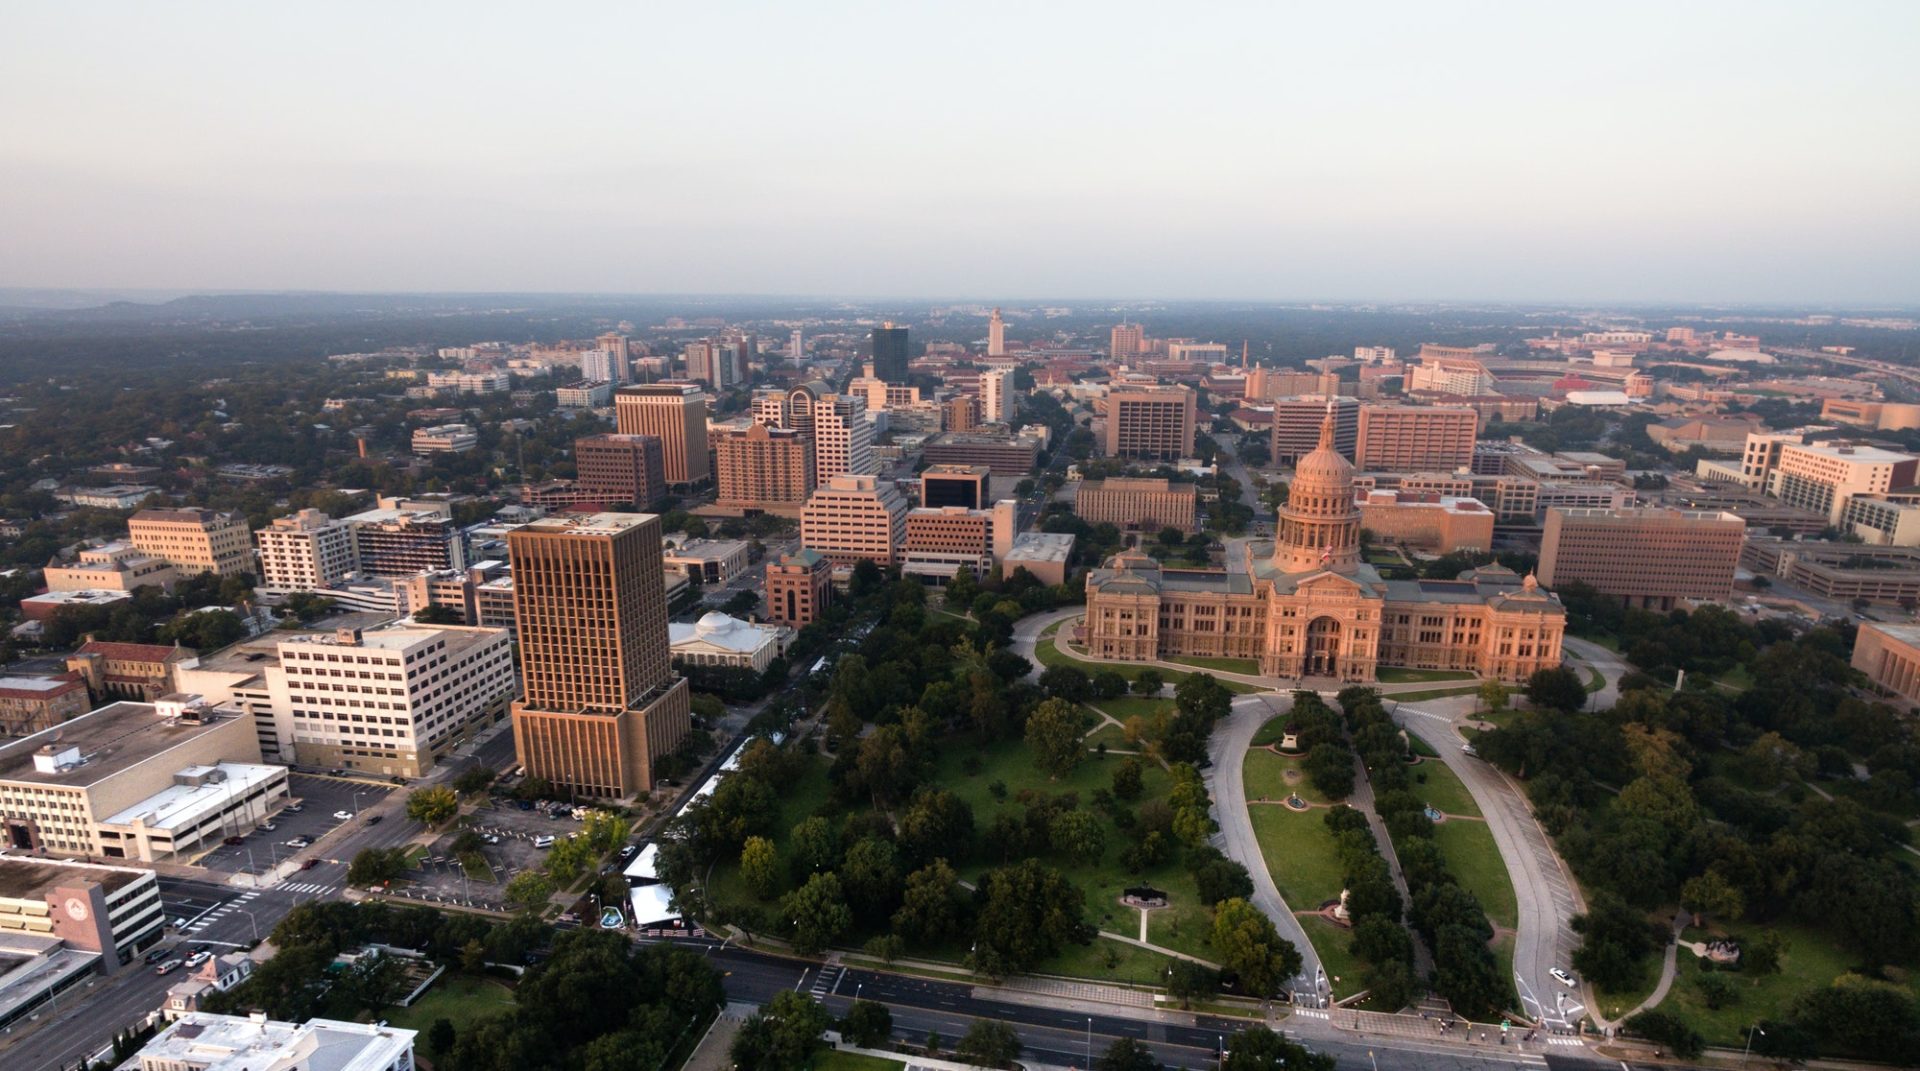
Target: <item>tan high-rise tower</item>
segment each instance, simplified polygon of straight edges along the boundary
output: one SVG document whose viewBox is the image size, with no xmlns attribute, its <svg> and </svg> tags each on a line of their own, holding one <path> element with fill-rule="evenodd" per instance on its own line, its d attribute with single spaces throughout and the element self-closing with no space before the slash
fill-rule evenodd
<svg viewBox="0 0 1920 1071">
<path fill-rule="evenodd" d="M 508 533 L 524 696 L 512 706 L 516 755 L 527 771 L 577 795 L 618 799 L 651 790 L 653 760 L 672 751 L 690 728 L 690 695 L 685 681 L 673 675 L 670 664 L 659 517 L 650 514 L 606 513 L 537 521 Z"/>
<path fill-rule="evenodd" d="M 696 383 L 659 383 L 620 389 L 615 396 L 616 427 L 619 434 L 658 436 L 661 440 L 665 480 L 672 487 L 687 487 L 706 483 L 710 477 L 706 424 L 708 412 L 707 397 Z"/>
<path fill-rule="evenodd" d="M 987 356 L 1005 356 L 1005 327 L 1000 308 L 996 307 L 992 312 L 989 323 L 989 338 Z"/>
</svg>

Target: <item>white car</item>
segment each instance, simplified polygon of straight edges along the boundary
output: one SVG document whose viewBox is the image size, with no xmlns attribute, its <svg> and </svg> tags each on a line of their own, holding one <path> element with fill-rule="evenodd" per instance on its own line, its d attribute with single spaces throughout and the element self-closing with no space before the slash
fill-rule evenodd
<svg viewBox="0 0 1920 1071">
<path fill-rule="evenodd" d="M 333 819 L 340 821 L 347 821 L 353 819 L 355 816 L 353 812 L 344 810 L 333 812 Z"/>
<path fill-rule="evenodd" d="M 196 952 L 186 958 L 183 965 L 188 969 L 192 969 L 197 967 L 202 963 L 211 958 L 211 953 L 207 952 Z"/>
<path fill-rule="evenodd" d="M 532 846 L 537 849 L 549 849 L 555 842 L 555 837 L 551 835 L 540 835 L 533 840 Z"/>
<path fill-rule="evenodd" d="M 1469 756 L 1477 756 L 1477 751 L 1472 743 L 1466 743 L 1461 745 L 1461 752 Z"/>
<path fill-rule="evenodd" d="M 1550 974 L 1560 983 L 1569 988 L 1577 988 L 1577 982 L 1571 974 L 1563 969 L 1557 967 L 1550 969 Z"/>
</svg>

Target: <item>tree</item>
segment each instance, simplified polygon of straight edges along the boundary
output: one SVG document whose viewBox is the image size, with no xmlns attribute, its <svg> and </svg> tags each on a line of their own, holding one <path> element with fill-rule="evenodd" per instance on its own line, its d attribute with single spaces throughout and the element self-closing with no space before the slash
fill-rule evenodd
<svg viewBox="0 0 1920 1071">
<path fill-rule="evenodd" d="M 1742 944 L 1740 964 L 1742 972 L 1753 977 L 1755 986 L 1759 984 L 1760 978 L 1780 971 L 1787 943 L 1777 930 L 1768 929 Z"/>
<path fill-rule="evenodd" d="M 1034 751 L 1036 765 L 1055 779 L 1066 775 L 1087 755 L 1084 741 L 1087 719 L 1085 711 L 1075 702 L 1056 697 L 1041 703 L 1029 716 L 1025 733 L 1025 742 Z"/>
<path fill-rule="evenodd" d="M 1146 1045 L 1132 1038 L 1119 1038 L 1110 1044 L 1095 1066 L 1098 1071 L 1160 1071 L 1161 1065 Z"/>
<path fill-rule="evenodd" d="M 1089 698 L 1092 693 L 1092 683 L 1086 673 L 1071 665 L 1055 665 L 1044 670 L 1039 678 L 1039 685 L 1049 696 L 1077 704 Z"/>
<path fill-rule="evenodd" d="M 812 874 L 832 869 L 838 864 L 840 848 L 838 832 L 830 820 L 823 816 L 813 815 L 792 826 L 789 838 L 789 848 L 796 869 L 803 874 Z"/>
<path fill-rule="evenodd" d="M 1253 892 L 1253 884 L 1249 873 L 1244 866 L 1215 852 L 1212 856 L 1191 866 L 1197 891 L 1202 902 L 1211 906 L 1228 899 L 1250 897 Z"/>
<path fill-rule="evenodd" d="M 1662 1044 L 1675 1056 L 1688 1060 L 1697 1059 L 1704 1050 L 1704 1040 L 1698 1032 L 1676 1015 L 1656 1008 L 1640 1012 L 1629 1017 L 1624 1024 L 1634 1034 Z"/>
<path fill-rule="evenodd" d="M 881 1003 L 858 1000 L 851 1005 L 841 1024 L 841 1034 L 857 1047 L 871 1049 L 876 1048 L 888 1041 L 892 1031 L 892 1019 L 890 1011 Z"/>
<path fill-rule="evenodd" d="M 359 851 L 350 862 L 347 877 L 349 883 L 355 885 L 373 885 L 392 880 L 399 875 L 404 868 L 404 849 L 389 849 L 369 848 Z"/>
<path fill-rule="evenodd" d="M 1120 697 L 1126 693 L 1128 686 L 1127 680 L 1118 673 L 1110 670 L 1100 670 L 1093 675 L 1091 682 L 1091 692 L 1093 697 L 1099 699 L 1112 699 Z"/>
<path fill-rule="evenodd" d="M 1262 1026 L 1253 1026 L 1235 1034 L 1225 1042 L 1226 1057 L 1221 1063 L 1221 1071 L 1334 1071 L 1335 1062 L 1332 1056 L 1311 1052 L 1304 1047 L 1286 1039 L 1285 1035 Z"/>
<path fill-rule="evenodd" d="M 1718 1010 L 1737 1003 L 1740 998 L 1739 991 L 1728 974 L 1718 971 L 1703 971 L 1694 978 L 1694 986 L 1709 1010 Z"/>
<path fill-rule="evenodd" d="M 1165 680 L 1158 671 L 1153 669 L 1144 669 L 1135 674 L 1131 687 L 1133 693 L 1143 696 L 1156 696 L 1163 686 Z"/>
<path fill-rule="evenodd" d="M 922 864 L 946 856 L 964 857 L 971 847 L 974 830 L 974 818 L 971 806 L 951 792 L 943 789 L 923 788 L 916 793 L 900 821 L 897 844 L 909 865 Z"/>
<path fill-rule="evenodd" d="M 1690 879 L 1683 884 L 1681 892 L 1681 905 L 1694 915 L 1694 926 L 1702 925 L 1702 916 L 1710 915 L 1723 922 L 1736 921 L 1744 912 L 1744 897 L 1740 889 L 1728 882 L 1718 870 L 1710 869 L 1705 873 Z"/>
<path fill-rule="evenodd" d="M 436 1060 L 451 1055 L 456 1041 L 455 1029 L 450 1019 L 444 1018 L 435 1018 L 427 1032 L 426 1047 Z"/>
<path fill-rule="evenodd" d="M 467 941 L 461 948 L 460 957 L 460 965 L 462 970 L 470 974 L 478 974 L 485 970 L 487 959 L 487 953 L 485 944 L 477 937 Z"/>
<path fill-rule="evenodd" d="M 892 927 L 907 939 L 923 945 L 937 945 L 960 933 L 963 920 L 962 906 L 956 896 L 958 876 L 944 858 L 936 858 L 926 866 L 908 875 L 902 895 L 902 905 L 892 916 Z"/>
<path fill-rule="evenodd" d="M 1219 979 L 1217 973 L 1205 965 L 1182 959 L 1175 960 L 1169 968 L 1166 987 L 1169 995 L 1181 1001 L 1183 1008 L 1189 1007 L 1192 1000 L 1210 996 L 1218 991 Z"/>
<path fill-rule="evenodd" d="M 1355 782 L 1353 753 L 1342 743 L 1324 742 L 1315 745 L 1302 760 L 1302 769 L 1306 773 L 1314 788 L 1330 799 L 1343 800 L 1352 794 Z"/>
<path fill-rule="evenodd" d="M 1239 977 L 1244 992 L 1265 998 L 1277 994 L 1283 983 L 1300 971 L 1303 962 L 1299 951 L 1289 942 L 1279 936 L 1270 919 L 1244 899 L 1233 898 L 1216 905 L 1210 943 L 1221 956 L 1223 964 Z"/>
<path fill-rule="evenodd" d="M 461 772 L 453 781 L 455 791 L 464 794 L 477 794 L 485 791 L 496 778 L 495 772 L 487 766 L 475 765 Z"/>
<path fill-rule="evenodd" d="M 452 819 L 459 811 L 458 795 L 453 788 L 441 786 L 413 790 L 409 795 L 406 805 L 407 816 L 430 827 L 439 826 Z"/>
<path fill-rule="evenodd" d="M 1529 677 L 1525 690 L 1527 700 L 1537 708 L 1570 712 L 1581 710 L 1587 702 L 1587 693 L 1580 675 L 1565 665 L 1537 670 Z"/>
<path fill-rule="evenodd" d="M 438 603 L 431 603 L 411 613 L 414 623 L 425 625 L 466 625 L 465 615 L 449 606 Z"/>
<path fill-rule="evenodd" d="M 1034 859 L 1027 859 L 1017 864 L 997 868 L 982 877 L 974 895 L 977 908 L 975 932 L 976 942 L 972 958 L 974 969 L 996 977 L 1018 972 L 1060 951 L 1067 943 L 1090 943 L 1094 930 L 1083 919 L 1085 904 L 1083 892 L 1056 870 L 1044 866 Z"/>
<path fill-rule="evenodd" d="M 770 839 L 758 836 L 748 837 L 742 848 L 740 856 L 740 871 L 742 878 L 755 896 L 763 900 L 770 899 L 780 890 L 781 878 L 777 849 Z"/>
<path fill-rule="evenodd" d="M 1504 710 L 1509 702 L 1511 693 L 1509 687 L 1497 680 L 1485 680 L 1479 686 L 1478 694 L 1481 704 L 1488 712 L 1497 713 Z"/>
<path fill-rule="evenodd" d="M 1075 809 L 1056 814 L 1048 825 L 1048 839 L 1054 850 L 1064 854 L 1082 865 L 1090 865 L 1098 861 L 1105 851 L 1106 843 L 1104 826 L 1096 816 L 1085 810 Z"/>
<path fill-rule="evenodd" d="M 1011 1025 L 995 1020 L 977 1018 L 956 1046 L 955 1052 L 968 1062 L 985 1067 L 1003 1067 L 1011 1064 L 1020 1054 L 1022 1046 L 1017 1034 Z"/>
<path fill-rule="evenodd" d="M 1114 796 L 1120 800 L 1131 801 L 1139 798 L 1143 790 L 1143 766 L 1137 758 L 1129 756 L 1115 767 L 1111 780 L 1111 789 Z"/>
<path fill-rule="evenodd" d="M 852 914 L 845 900 L 840 881 L 831 871 L 812 875 L 803 886 L 784 897 L 781 903 L 781 910 L 793 932 L 792 942 L 795 950 L 806 956 L 821 952 L 852 925 Z"/>
<path fill-rule="evenodd" d="M 831 1023 L 831 1015 L 809 996 L 792 990 L 780 990 L 763 1008 L 743 1023 L 730 1048 L 730 1056 L 739 1071 L 798 1071 L 808 1065 L 812 1054 L 821 1044 L 821 1035 Z"/>
<path fill-rule="evenodd" d="M 507 902 L 520 905 L 522 910 L 532 913 L 542 909 L 556 890 L 555 882 L 546 875 L 537 871 L 523 870 L 510 879 L 504 889 L 504 896 Z"/>
<path fill-rule="evenodd" d="M 884 918 L 893 911 L 900 898 L 902 885 L 894 842 L 881 837 L 869 835 L 855 842 L 847 851 L 838 873 L 849 904 L 862 918 Z"/>
</svg>

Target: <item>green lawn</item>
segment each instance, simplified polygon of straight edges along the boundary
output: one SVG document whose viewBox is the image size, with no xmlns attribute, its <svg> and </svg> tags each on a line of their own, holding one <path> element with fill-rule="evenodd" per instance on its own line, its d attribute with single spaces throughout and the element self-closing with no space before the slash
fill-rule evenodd
<svg viewBox="0 0 1920 1071">
<path fill-rule="evenodd" d="M 395 1026 L 424 1032 L 436 1019 L 445 1018 L 451 1021 L 458 1033 L 464 1033 L 474 1023 L 488 1016 L 513 1009 L 515 1002 L 511 990 L 501 982 L 488 978 L 478 978 L 450 971 L 438 980 L 410 1007 L 391 1007 L 383 1014 Z"/>
<path fill-rule="evenodd" d="M 1408 733 L 1408 742 L 1410 750 L 1416 755 L 1428 758 L 1438 758 L 1438 752 L 1423 737 L 1410 733 Z"/>
<path fill-rule="evenodd" d="M 1446 688 L 1439 688 L 1397 693 L 1388 693 L 1384 698 L 1406 703 L 1414 703 L 1443 698 L 1476 695 L 1478 691 L 1478 685 Z"/>
<path fill-rule="evenodd" d="M 873 1056 L 834 1049 L 827 1049 L 816 1054 L 810 1064 L 812 1071 L 891 1071 L 905 1066 L 903 1061 L 889 1060 Z"/>
<path fill-rule="evenodd" d="M 1508 874 L 1492 834 L 1484 822 L 1468 821 L 1446 821 L 1434 826 L 1435 840 L 1446 858 L 1449 868 L 1462 886 L 1475 894 L 1490 919 L 1495 925 L 1511 929 L 1517 927 L 1517 902 Z"/>
<path fill-rule="evenodd" d="M 1315 789 L 1304 776 L 1295 785 L 1288 785 L 1283 771 L 1300 769 L 1300 759 L 1256 749 L 1248 752 L 1242 765 L 1247 798 L 1251 800 L 1285 800 L 1290 794 L 1297 793 L 1303 800 L 1313 803 L 1328 803 L 1327 798 Z"/>
<path fill-rule="evenodd" d="M 1588 677 L 1584 688 L 1589 694 L 1596 693 L 1604 689 L 1606 684 L 1604 676 L 1595 668 L 1587 667 Z"/>
<path fill-rule="evenodd" d="M 1595 985 L 1594 993 L 1598 1006 L 1596 1010 L 1610 1019 L 1616 1019 L 1637 1006 L 1649 996 L 1657 984 L 1661 963 L 1660 953 L 1656 953 L 1642 962 L 1639 975 L 1634 984 L 1622 990 L 1608 990 Z M 1664 1010 L 1673 1010 L 1671 994 L 1663 1004 Z"/>
<path fill-rule="evenodd" d="M 1089 750 L 1098 750 L 1099 745 L 1104 744 L 1109 750 L 1122 749 L 1131 750 L 1122 728 L 1106 723 L 1089 736 L 1086 742 Z"/>
<path fill-rule="evenodd" d="M 1333 838 L 1324 821 L 1324 811 L 1295 812 L 1283 807 L 1250 807 L 1251 820 L 1270 874 L 1290 909 L 1311 910 L 1338 898 L 1342 885 L 1342 869 L 1336 854 Z"/>
<path fill-rule="evenodd" d="M 1317 915 L 1299 919 L 1321 961 L 1330 981 L 1335 999 L 1343 999 L 1362 989 L 1361 972 L 1364 964 L 1350 952 L 1351 931 Z"/>
<path fill-rule="evenodd" d="M 1385 684 L 1470 680 L 1476 679 L 1477 675 L 1469 671 L 1384 667 L 1377 671 L 1378 683 Z"/>
<path fill-rule="evenodd" d="M 784 788 L 777 801 L 778 811 L 767 836 L 774 841 L 784 864 L 792 827 L 813 814 L 827 802 L 829 789 L 827 771 L 830 761 L 826 756 L 821 756 L 807 766 L 803 774 L 791 785 Z M 721 860 L 713 869 L 709 883 L 709 893 L 717 904 L 751 904 L 758 903 L 739 875 L 738 856 Z"/>
<path fill-rule="evenodd" d="M 1072 665 L 1091 675 L 1103 670 L 1111 670 L 1132 682 L 1143 670 L 1152 669 L 1168 684 L 1177 684 L 1193 674 L 1184 671 L 1124 662 L 1097 662 L 1075 657 L 1059 650 L 1054 641 L 1054 637 L 1065 622 L 1061 621 L 1049 626 L 1036 638 L 1035 657 L 1042 666 L 1049 667 L 1061 665 Z M 1243 682 L 1221 679 L 1220 683 L 1229 690 L 1239 693 L 1250 693 L 1266 690 Z"/>
<path fill-rule="evenodd" d="M 1252 739 L 1252 746 L 1257 747 L 1279 744 L 1284 734 L 1285 728 L 1289 720 L 1289 716 L 1284 714 L 1269 719 L 1261 728 Z"/>
<path fill-rule="evenodd" d="M 1830 939 L 1814 930 L 1790 924 L 1767 927 L 1737 923 L 1728 929 L 1737 938 L 1755 935 L 1763 929 L 1773 928 L 1787 940 L 1780 972 L 1756 980 L 1738 972 L 1731 973 L 1739 992 L 1738 1002 L 1718 1010 L 1708 1010 L 1693 982 L 1701 973 L 1701 961 L 1682 948 L 1674 985 L 1661 1007 L 1684 1017 L 1713 1045 L 1733 1046 L 1743 1043 L 1746 1026 L 1760 1019 L 1783 1019 L 1785 1010 L 1804 993 L 1826 986 L 1854 965 L 1851 957 L 1833 946 Z M 1707 940 L 1708 934 L 1689 929 L 1683 936 L 1689 940 Z"/>
<path fill-rule="evenodd" d="M 1122 723 L 1134 716 L 1149 718 L 1162 711 L 1172 711 L 1175 705 L 1173 699 L 1165 698 L 1128 696 L 1114 699 L 1092 700 L 1087 704 L 1103 711 Z"/>
<path fill-rule="evenodd" d="M 1032 973 L 1060 975 L 1139 985 L 1163 985 L 1166 973 L 1173 961 L 1171 957 L 1139 947 L 1097 937 L 1091 945 L 1070 944 L 1060 955 L 1036 965 Z M 1137 933 L 1137 920 L 1132 931 Z"/>
<path fill-rule="evenodd" d="M 1436 761 L 1422 763 L 1412 768 L 1412 791 L 1425 803 L 1446 814 L 1475 817 L 1481 814 L 1471 795 L 1457 775 L 1442 763 Z"/>
<path fill-rule="evenodd" d="M 1253 659 L 1200 657 L 1168 657 L 1166 661 L 1193 666 L 1203 669 L 1257 676 L 1259 672 L 1258 661 Z"/>
</svg>

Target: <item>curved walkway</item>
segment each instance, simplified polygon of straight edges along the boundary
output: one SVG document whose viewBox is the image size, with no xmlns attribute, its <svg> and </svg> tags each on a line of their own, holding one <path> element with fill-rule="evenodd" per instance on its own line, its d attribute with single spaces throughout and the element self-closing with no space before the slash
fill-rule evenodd
<svg viewBox="0 0 1920 1071">
<path fill-rule="evenodd" d="M 1246 868 L 1255 887 L 1251 902 L 1272 920 L 1280 936 L 1294 944 L 1302 956 L 1302 972 L 1288 987 L 1297 991 L 1324 996 L 1327 991 L 1325 975 L 1313 944 L 1275 885 L 1253 828 L 1245 791 L 1242 762 L 1256 733 L 1270 718 L 1284 709 L 1284 700 L 1258 694 L 1235 696 L 1232 713 L 1217 726 L 1210 740 L 1209 753 L 1212 763 L 1206 778 L 1221 829 L 1217 842 L 1223 853 Z"/>
</svg>

